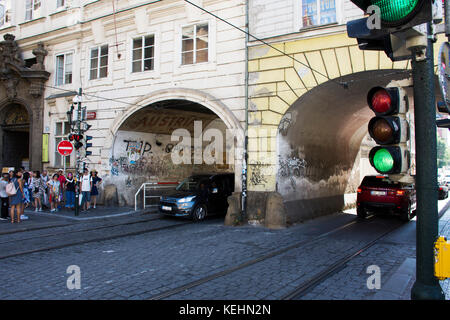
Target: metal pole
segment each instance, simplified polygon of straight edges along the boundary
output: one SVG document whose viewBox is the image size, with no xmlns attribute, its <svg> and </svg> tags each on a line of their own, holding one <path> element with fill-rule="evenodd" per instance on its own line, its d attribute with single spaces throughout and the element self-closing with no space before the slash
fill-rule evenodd
<svg viewBox="0 0 450 320">
<path fill-rule="evenodd" d="M 422 50 L 413 51 L 412 68 L 414 87 L 414 108 L 415 124 L 416 158 L 417 219 L 416 228 L 416 279 L 411 292 L 411 299 L 416 300 L 441 300 L 446 299 L 438 281 L 434 274 L 434 244 L 438 235 L 438 212 L 437 203 L 438 199 L 437 178 L 437 150 L 435 97 L 434 86 L 433 56 L 432 25 L 428 22 L 428 42 L 425 57 L 421 56 Z"/>
<path fill-rule="evenodd" d="M 446 0 L 448 1 L 444 1 L 445 24 L 445 34 L 450 42 L 450 1 Z"/>
<path fill-rule="evenodd" d="M 246 15 L 245 28 L 246 26 L 245 47 L 245 53 L 246 57 L 245 62 L 245 121 L 244 144 L 244 148 L 242 166 L 242 187 L 241 210 L 241 214 L 242 222 L 246 221 L 247 217 L 247 201 L 248 193 L 247 189 L 248 171 L 248 125 L 249 121 L 248 116 L 248 103 L 249 96 L 248 92 L 249 80 L 248 64 L 249 58 L 249 50 L 248 46 L 249 38 L 249 1 L 246 1 L 245 7 Z"/>
<path fill-rule="evenodd" d="M 80 178 L 80 169 L 79 171 L 80 164 L 80 160 L 79 162 L 80 156 L 79 152 L 76 148 L 75 152 L 76 154 L 76 173 L 75 194 L 75 216 L 79 216 L 79 197 L 80 191 L 79 193 L 80 184 L 79 186 Z M 82 100 L 78 101 L 77 112 L 77 123 L 76 121 L 77 129 L 77 134 L 81 134 L 81 101 Z M 79 88 L 79 92 L 78 95 L 81 100 L 82 92 L 82 88 Z"/>
</svg>

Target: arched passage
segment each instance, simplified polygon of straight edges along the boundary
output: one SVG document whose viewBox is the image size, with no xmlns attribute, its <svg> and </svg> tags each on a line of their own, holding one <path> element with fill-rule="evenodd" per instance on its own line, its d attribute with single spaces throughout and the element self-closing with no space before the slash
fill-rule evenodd
<svg viewBox="0 0 450 320">
<path fill-rule="evenodd" d="M 196 173 L 235 172 L 235 191 L 241 190 L 241 162 L 242 130 L 239 123 L 231 111 L 218 100 L 211 96 L 195 90 L 185 89 L 174 89 L 155 92 L 137 101 L 117 118 L 106 141 L 101 157 L 108 161 L 109 171 L 106 173 L 110 182 L 116 184 L 119 189 L 125 190 L 120 204 L 130 204 L 134 202 L 134 194 L 142 183 L 156 180 L 175 181 L 180 181 L 190 175 Z M 205 147 L 211 143 L 216 141 L 216 137 L 210 140 L 204 136 L 208 132 L 218 133 L 221 137 L 223 149 L 219 162 L 209 163 L 203 159 L 201 163 L 195 160 L 193 154 L 190 163 L 174 164 L 172 157 L 172 152 L 179 152 L 179 141 L 173 141 L 171 136 L 175 129 L 185 130 L 192 138 L 191 142 L 192 152 L 198 147 L 193 140 L 197 133 L 203 134 L 203 138 L 201 154 L 206 155 Z M 231 145 L 231 150 L 226 149 Z"/>
<path fill-rule="evenodd" d="M 332 80 L 324 83 L 307 92 L 294 102 L 284 115 L 279 125 L 277 138 L 279 161 L 277 169 L 277 191 L 283 196 L 290 221 L 296 221 L 334 212 L 343 208 L 344 204 L 344 195 L 355 163 L 355 159 L 360 149 L 361 142 L 367 133 L 367 124 L 373 113 L 367 106 L 366 95 L 372 86 L 385 86 L 394 80 L 401 80 L 409 78 L 409 71 L 380 70 L 352 74 L 338 80 L 349 83 L 349 87 L 345 89 Z M 411 101 L 413 91 L 409 91 Z"/>
</svg>

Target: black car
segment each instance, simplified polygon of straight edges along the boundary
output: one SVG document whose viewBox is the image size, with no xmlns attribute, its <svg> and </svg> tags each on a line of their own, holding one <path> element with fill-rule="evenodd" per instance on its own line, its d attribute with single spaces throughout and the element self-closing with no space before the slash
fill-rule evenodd
<svg viewBox="0 0 450 320">
<path fill-rule="evenodd" d="M 195 221 L 203 220 L 206 216 L 212 213 L 226 213 L 228 206 L 227 198 L 231 195 L 234 190 L 234 174 L 208 174 L 194 175 L 187 178 L 178 185 L 175 190 L 161 197 L 159 207 L 161 212 L 166 215 L 186 217 L 190 217 Z"/>
</svg>

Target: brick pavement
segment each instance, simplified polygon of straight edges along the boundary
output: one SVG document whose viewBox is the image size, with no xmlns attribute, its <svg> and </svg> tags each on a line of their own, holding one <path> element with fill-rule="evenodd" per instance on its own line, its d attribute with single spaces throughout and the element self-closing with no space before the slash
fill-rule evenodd
<svg viewBox="0 0 450 320">
<path fill-rule="evenodd" d="M 338 214 L 321 218 L 283 230 L 269 230 L 258 227 L 225 227 L 220 219 L 212 219 L 201 223 L 124 238 L 96 242 L 0 260 L 0 264 L 8 270 L 14 270 L 14 278 L 10 273 L 0 274 L 0 299 L 147 299 L 158 294 L 261 256 L 324 232 L 325 225 L 328 229 L 355 219 L 352 215 Z M 292 250 L 235 272 L 169 297 L 169 299 L 279 299 L 314 273 L 326 267 L 333 257 L 337 258 L 343 253 L 361 245 L 361 235 L 368 233 L 359 224 L 359 236 L 352 237 L 345 233 L 333 235 L 326 241 L 322 241 Z M 348 263 L 346 267 L 309 292 L 303 299 L 372 299 L 375 293 L 366 286 L 367 276 L 366 269 L 368 265 L 376 264 L 382 266 L 382 286 L 402 263 L 405 257 L 415 256 L 409 238 L 414 230 L 414 225 L 411 221 L 392 235 Z M 81 270 L 81 290 L 69 290 L 66 286 L 68 275 L 65 270 L 71 265 L 78 265 Z"/>
<path fill-rule="evenodd" d="M 323 300 L 362 299 L 405 300 L 410 300 L 410 292 L 415 280 L 415 265 L 416 247 L 415 238 L 416 232 L 415 225 L 415 221 L 411 221 L 400 230 L 380 241 L 370 249 L 354 259 L 349 263 L 345 269 L 334 275 L 319 285 L 301 299 L 308 300 L 312 300 L 316 299 Z M 367 278 L 371 275 L 366 273 L 367 266 L 372 264 L 377 265 L 381 268 L 381 289 L 368 289 L 366 284 Z M 447 210 L 445 215 L 440 220 L 439 225 L 440 235 L 443 235 L 450 239 L 450 210 Z M 450 300 L 450 279 L 440 282 L 446 296 L 446 300 Z M 447 209 L 449 201 L 440 202 L 440 209 Z M 406 270 L 399 270 L 403 263 Z"/>
<path fill-rule="evenodd" d="M 307 239 L 310 235 L 320 231 L 318 227 L 322 224 L 330 225 L 344 223 L 355 218 L 343 214 L 282 230 L 271 230 L 248 226 L 235 228 L 223 226 L 222 220 L 209 220 L 203 223 L 187 225 L 175 229 L 159 231 L 142 235 L 85 244 L 51 251 L 41 252 L 0 260 L 1 265 L 8 270 L 14 270 L 14 277 L 9 273 L 0 273 L 0 299 L 144 299 L 212 273 L 218 272 L 281 247 L 288 246 L 293 242 Z M 66 286 L 67 277 L 66 270 L 69 265 L 78 265 L 81 270 L 81 290 L 68 290 Z"/>
</svg>

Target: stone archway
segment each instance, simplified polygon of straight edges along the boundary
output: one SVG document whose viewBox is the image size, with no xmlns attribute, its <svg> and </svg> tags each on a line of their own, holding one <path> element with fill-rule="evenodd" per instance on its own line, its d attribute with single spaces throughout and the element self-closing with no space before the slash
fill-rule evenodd
<svg viewBox="0 0 450 320">
<path fill-rule="evenodd" d="M 192 102 L 200 105 L 215 113 L 224 123 L 228 129 L 232 131 L 235 135 L 235 148 L 234 157 L 236 178 L 235 179 L 235 191 L 241 191 L 242 154 L 243 144 L 243 130 L 240 123 L 230 109 L 219 100 L 208 94 L 198 90 L 182 88 L 173 88 L 169 89 L 159 90 L 151 93 L 135 101 L 133 105 L 123 111 L 121 115 L 117 117 L 110 129 L 105 141 L 104 147 L 101 154 L 103 166 L 108 167 L 112 149 L 114 145 L 116 135 L 119 129 L 124 123 L 128 119 L 134 114 L 140 110 L 157 103 L 169 100 L 183 100 Z M 106 172 L 108 175 L 110 172 Z"/>
<path fill-rule="evenodd" d="M 44 60 L 47 53 L 42 43 L 39 43 L 33 53 L 37 62 L 29 68 L 25 66 L 25 62 L 22 57 L 21 51 L 13 34 L 5 34 L 4 41 L 0 42 L 0 112 L 5 116 L 5 111 L 12 115 L 22 113 L 25 109 L 28 114 L 28 125 L 27 130 L 29 134 L 28 145 L 29 170 L 42 170 L 42 144 L 44 97 L 43 98 L 44 89 L 44 84 L 48 79 L 50 75 L 44 68 Z M 4 135 L 3 129 L 9 125 L 4 123 L 0 130 L 0 150 L 3 150 L 4 139 L 11 139 Z M 3 154 L 0 158 L 0 165 L 8 165 L 3 162 Z M 21 124 L 11 124 L 18 130 Z M 17 158 L 13 163 L 20 164 Z M 21 137 L 20 140 L 25 141 L 25 137 Z M 11 145 L 12 141 L 7 141 L 7 144 Z M 22 156 L 18 153 L 17 157 Z"/>
</svg>

